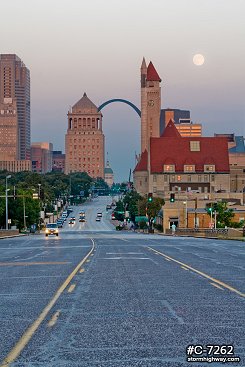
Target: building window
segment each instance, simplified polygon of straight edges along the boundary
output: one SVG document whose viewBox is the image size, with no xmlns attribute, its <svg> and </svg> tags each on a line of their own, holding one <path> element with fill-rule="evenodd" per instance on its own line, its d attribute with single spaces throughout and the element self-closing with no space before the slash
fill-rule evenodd
<svg viewBox="0 0 245 367">
<path fill-rule="evenodd" d="M 213 175 L 211 175 L 211 181 L 214 182 L 215 180 L 215 176 Z"/>
<path fill-rule="evenodd" d="M 191 182 L 191 175 L 188 175 L 187 177 L 187 181 L 190 182 Z"/>
<path fill-rule="evenodd" d="M 153 175 L 153 182 L 156 182 L 157 180 L 157 176 L 155 175 Z"/>
<path fill-rule="evenodd" d="M 190 141 L 190 151 L 200 151 L 200 141 Z"/>
<path fill-rule="evenodd" d="M 157 191 L 157 187 L 153 187 L 153 193 L 156 193 Z"/>
<path fill-rule="evenodd" d="M 213 165 L 204 165 L 204 171 L 207 172 L 215 172 L 215 166 Z"/>
<path fill-rule="evenodd" d="M 164 165 L 164 172 L 175 172 L 175 165 Z"/>
<path fill-rule="evenodd" d="M 184 165 L 184 172 L 195 172 L 195 165 Z"/>
<path fill-rule="evenodd" d="M 168 180 L 168 176 L 166 175 L 164 175 L 164 182 L 167 182 Z"/>
<path fill-rule="evenodd" d="M 198 175 L 198 182 L 202 182 L 202 176 L 200 175 Z"/>
<path fill-rule="evenodd" d="M 208 182 L 208 176 L 206 175 L 204 175 L 204 182 Z"/>
</svg>

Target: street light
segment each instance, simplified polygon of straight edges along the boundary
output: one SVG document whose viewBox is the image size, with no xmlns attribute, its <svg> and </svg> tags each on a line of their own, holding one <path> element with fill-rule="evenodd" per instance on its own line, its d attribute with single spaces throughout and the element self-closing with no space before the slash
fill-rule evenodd
<svg viewBox="0 0 245 367">
<path fill-rule="evenodd" d="M 5 197 L 6 195 L 6 230 L 8 230 L 8 194 L 7 181 L 10 177 L 11 179 L 11 175 L 7 175 L 9 176 L 6 176 L 6 190 L 5 195 L 6 193 Z"/>
<path fill-rule="evenodd" d="M 187 200 L 183 202 L 184 206 L 185 206 L 184 215 L 184 222 L 185 228 L 188 228 L 188 217 L 187 204 Z"/>
</svg>

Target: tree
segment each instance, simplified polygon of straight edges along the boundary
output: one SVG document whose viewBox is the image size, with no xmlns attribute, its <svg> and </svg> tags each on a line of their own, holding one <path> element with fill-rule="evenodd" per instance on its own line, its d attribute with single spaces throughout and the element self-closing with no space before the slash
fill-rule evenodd
<svg viewBox="0 0 245 367">
<path fill-rule="evenodd" d="M 226 202 L 220 202 L 222 201 L 215 203 L 214 203 L 212 208 L 213 208 L 212 212 L 214 213 L 214 209 L 216 212 L 216 227 L 219 228 L 224 228 L 225 226 L 230 227 L 232 222 L 233 221 L 231 221 L 234 216 L 234 212 L 233 209 L 228 209 L 227 204 Z M 211 213 L 208 207 L 206 210 L 209 216 L 211 216 Z"/>
</svg>

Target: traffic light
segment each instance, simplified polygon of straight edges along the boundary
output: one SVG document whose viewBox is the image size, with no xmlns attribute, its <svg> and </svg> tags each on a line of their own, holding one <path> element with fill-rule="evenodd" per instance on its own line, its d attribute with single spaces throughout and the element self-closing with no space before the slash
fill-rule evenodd
<svg viewBox="0 0 245 367">
<path fill-rule="evenodd" d="M 211 214 L 212 214 L 213 210 L 213 208 L 211 207 L 208 208 L 208 213 Z"/>
<path fill-rule="evenodd" d="M 175 202 L 175 195 L 176 194 L 172 193 L 170 195 L 170 201 L 171 203 Z"/>
<path fill-rule="evenodd" d="M 153 200 L 153 194 L 152 193 L 148 193 L 148 202 L 152 202 Z"/>
</svg>

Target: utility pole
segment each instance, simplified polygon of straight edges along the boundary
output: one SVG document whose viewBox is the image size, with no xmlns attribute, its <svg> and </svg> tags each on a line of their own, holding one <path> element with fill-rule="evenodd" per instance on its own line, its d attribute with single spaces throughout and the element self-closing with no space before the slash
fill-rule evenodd
<svg viewBox="0 0 245 367">
<path fill-rule="evenodd" d="M 10 177 L 11 179 L 11 175 L 7 175 L 9 176 L 6 176 L 6 189 L 5 193 L 6 203 L 6 230 L 8 230 L 8 192 L 7 181 Z"/>
</svg>

